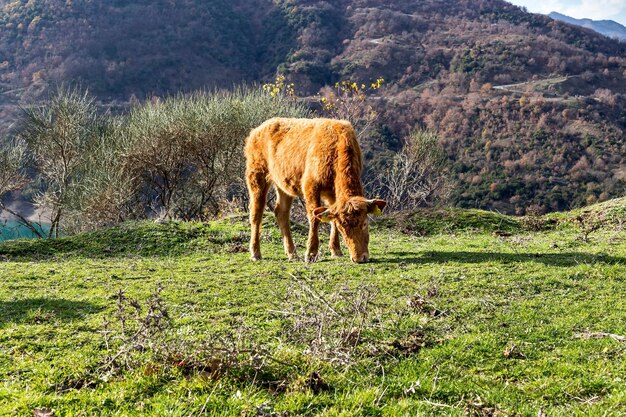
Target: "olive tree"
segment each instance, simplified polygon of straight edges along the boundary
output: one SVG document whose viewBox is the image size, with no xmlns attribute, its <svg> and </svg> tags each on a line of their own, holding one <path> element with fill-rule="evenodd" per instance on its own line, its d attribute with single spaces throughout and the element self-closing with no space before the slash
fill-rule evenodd
<svg viewBox="0 0 626 417">
<path fill-rule="evenodd" d="M 141 178 L 143 186 L 141 192 L 146 205 L 154 214 L 183 219 L 200 218 L 218 213 L 220 204 L 231 196 L 229 192 L 242 189 L 244 167 L 243 150 L 245 139 L 251 129 L 273 116 L 307 116 L 307 111 L 302 105 L 283 97 L 274 97 L 266 92 L 255 89 L 242 88 L 229 92 L 205 92 L 146 103 L 132 111 L 128 117 L 125 133 L 128 137 L 122 156 L 124 169 L 131 178 Z"/>
<path fill-rule="evenodd" d="M 61 221 L 68 208 L 68 202 L 74 188 L 78 186 L 83 173 L 85 159 L 97 138 L 101 122 L 94 100 L 88 93 L 62 86 L 43 104 L 23 108 L 22 115 L 18 125 L 17 138 L 25 144 L 34 172 L 36 190 L 32 203 L 48 218 L 50 225 L 48 237 L 58 237 Z"/>
</svg>

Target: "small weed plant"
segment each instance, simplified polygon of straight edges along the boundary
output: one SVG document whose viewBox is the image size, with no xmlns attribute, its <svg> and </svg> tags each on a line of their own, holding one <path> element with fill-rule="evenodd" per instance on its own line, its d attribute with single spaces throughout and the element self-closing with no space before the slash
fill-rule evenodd
<svg viewBox="0 0 626 417">
<path fill-rule="evenodd" d="M 153 293 L 142 303 L 120 291 L 115 296 L 115 310 L 110 320 L 104 320 L 101 332 L 105 352 L 100 369 L 103 379 L 142 369 L 146 374 L 199 374 L 211 379 L 217 379 L 230 374 L 251 381 L 256 378 L 271 358 L 265 348 L 254 341 L 253 330 L 245 327 L 236 327 L 208 334 L 199 334 L 186 327 L 177 327 L 175 321 L 170 316 L 169 309 L 162 296 L 163 287 L 159 284 Z"/>
</svg>

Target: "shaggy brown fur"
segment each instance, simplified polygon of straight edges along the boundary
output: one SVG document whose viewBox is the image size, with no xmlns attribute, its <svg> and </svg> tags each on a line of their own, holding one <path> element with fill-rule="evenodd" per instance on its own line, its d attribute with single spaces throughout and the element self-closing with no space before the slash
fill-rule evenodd
<svg viewBox="0 0 626 417">
<path fill-rule="evenodd" d="M 320 221 L 331 221 L 330 249 L 333 256 L 341 256 L 338 231 L 342 234 L 354 262 L 365 262 L 369 259 L 368 246 L 369 239 L 367 213 L 380 212 L 386 203 L 381 200 L 368 200 L 363 197 L 363 189 L 360 179 L 362 164 L 361 153 L 354 130 L 349 122 L 329 119 L 301 119 L 273 118 L 252 130 L 247 140 L 245 151 L 247 164 L 246 177 L 250 199 L 250 219 L 252 230 L 250 249 L 252 260 L 261 258 L 259 238 L 262 216 L 269 187 L 273 183 L 277 192 L 276 216 L 283 238 L 285 251 L 290 260 L 295 254 L 295 247 L 290 234 L 289 213 L 293 199 L 298 196 L 304 198 L 309 222 L 309 234 L 305 259 L 309 262 L 317 260 L 319 244 L 318 229 Z M 323 199 L 330 207 L 320 206 Z"/>
</svg>

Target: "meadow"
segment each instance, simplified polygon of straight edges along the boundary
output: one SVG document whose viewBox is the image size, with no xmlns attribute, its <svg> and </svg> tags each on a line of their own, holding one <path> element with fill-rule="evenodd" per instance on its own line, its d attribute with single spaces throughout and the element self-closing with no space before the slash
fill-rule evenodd
<svg viewBox="0 0 626 417">
<path fill-rule="evenodd" d="M 286 261 L 273 215 L 265 214 L 262 248 L 264 260 L 251 262 L 247 249 L 249 231 L 244 213 L 213 222 L 132 222 L 94 232 L 51 240 L 20 240 L 0 243 L 0 415 L 109 416 L 302 416 L 525 415 L 529 416 L 616 415 L 626 414 L 626 199 L 618 199 L 572 212 L 517 218 L 476 210 L 424 210 L 382 219 L 371 224 L 370 263 L 356 266 L 346 257 L 332 260 L 326 248 L 321 262 Z M 295 236 L 301 255 L 307 227 L 294 224 Z"/>
</svg>

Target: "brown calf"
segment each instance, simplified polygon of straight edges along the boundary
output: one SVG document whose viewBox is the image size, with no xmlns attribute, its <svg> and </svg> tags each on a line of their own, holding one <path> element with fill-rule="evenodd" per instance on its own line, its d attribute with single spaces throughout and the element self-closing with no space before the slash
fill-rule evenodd
<svg viewBox="0 0 626 417">
<path fill-rule="evenodd" d="M 315 261 L 318 256 L 319 243 L 318 230 L 320 221 L 331 222 L 330 249 L 333 256 L 341 256 L 338 232 L 342 235 L 354 262 L 367 262 L 369 258 L 368 248 L 369 238 L 367 213 L 380 214 L 386 203 L 381 200 L 369 200 L 363 197 L 363 189 L 360 178 L 362 166 L 361 153 L 354 130 L 349 122 L 329 119 L 304 119 L 272 118 L 251 131 L 246 143 L 245 153 L 247 162 L 246 177 L 250 199 L 251 240 L 250 245 L 251 259 L 256 260 L 261 258 L 259 238 L 262 218 L 269 186 L 273 183 L 277 193 L 276 216 L 283 238 L 285 253 L 291 260 L 295 255 L 295 248 L 291 236 L 289 221 L 289 213 L 293 199 L 297 196 L 303 197 L 309 222 L 309 233 L 305 258 L 307 262 Z M 320 206 L 323 199 L 329 207 Z"/>
</svg>

